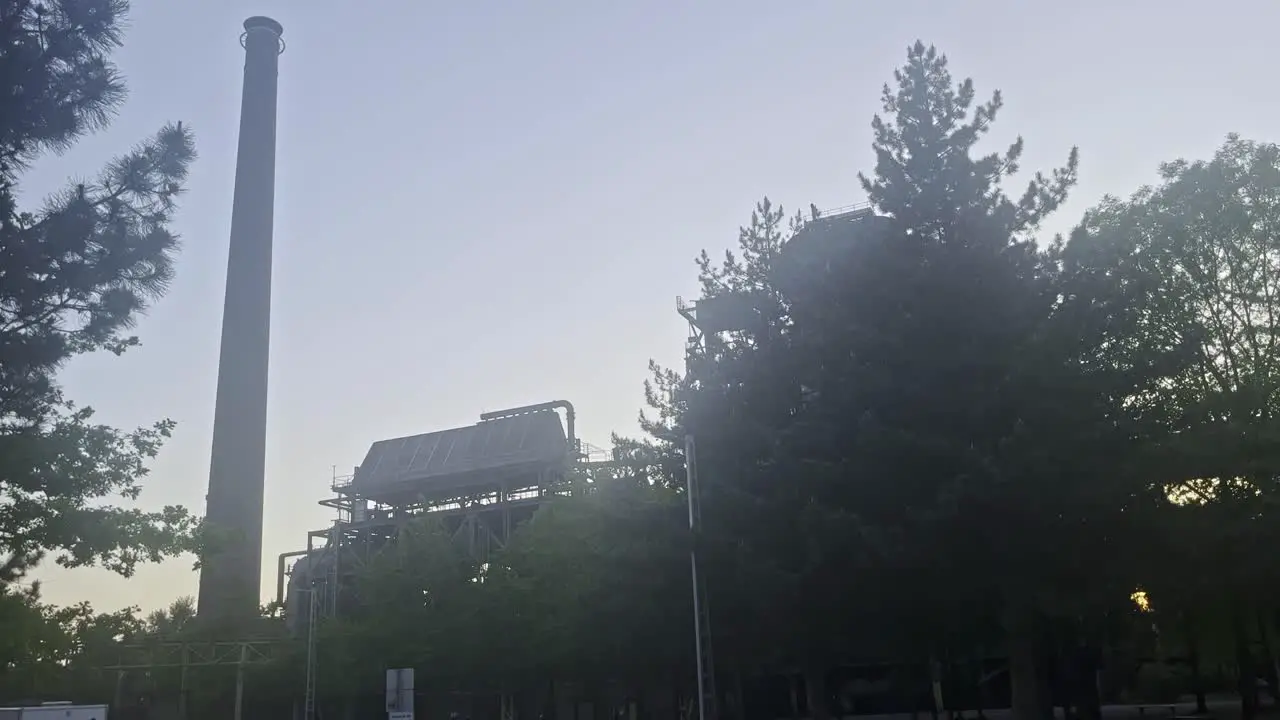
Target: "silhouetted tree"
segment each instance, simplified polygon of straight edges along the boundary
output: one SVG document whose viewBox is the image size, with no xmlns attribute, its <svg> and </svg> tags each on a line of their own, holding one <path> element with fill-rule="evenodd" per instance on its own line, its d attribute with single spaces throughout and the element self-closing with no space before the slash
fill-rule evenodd
<svg viewBox="0 0 1280 720">
<path fill-rule="evenodd" d="M 134 608 L 108 613 L 97 613 L 87 601 L 60 608 L 41 602 L 38 584 L 25 587 L 10 585 L 0 589 L 0 626 L 5 629 L 0 635 L 0 701 L 14 701 L 39 697 L 88 698 L 101 702 L 110 699 L 111 687 L 101 670 L 102 665 L 116 661 L 119 643 L 138 634 L 143 628 Z"/>
<path fill-rule="evenodd" d="M 1268 652 L 1280 584 L 1266 553 L 1276 542 L 1275 496 L 1280 489 L 1280 371 L 1275 355 L 1280 332 L 1280 147 L 1231 136 L 1207 162 L 1179 160 L 1161 165 L 1161 184 L 1141 189 L 1127 200 L 1108 198 L 1088 213 L 1079 233 L 1117 257 L 1132 258 L 1129 274 L 1150 291 L 1130 300 L 1141 320 L 1134 335 L 1150 348 L 1187 346 L 1193 360 L 1141 400 L 1160 409 L 1170 436 L 1147 460 L 1157 475 L 1165 503 L 1152 535 L 1157 539 L 1142 582 L 1172 629 L 1204 634 L 1225 627 L 1233 637 L 1246 718 L 1257 710 L 1255 675 L 1262 674 L 1275 684 L 1274 659 L 1255 656 L 1256 635 Z"/>
<path fill-rule="evenodd" d="M 127 332 L 148 303 L 168 287 L 178 240 L 169 227 L 194 151 L 190 131 L 173 124 L 109 164 L 95 181 L 75 182 L 48 198 L 38 211 L 19 210 L 18 185 L 23 170 L 44 152 L 65 150 L 86 133 L 103 127 L 124 97 L 125 88 L 108 55 L 119 43 L 127 3 L 122 0 L 17 0 L 0 6 L 0 93 L 5 99 L 0 119 L 0 587 L 18 577 L 51 551 L 62 566 L 100 564 L 127 575 L 140 560 L 155 560 L 186 548 L 193 522 L 184 509 L 172 507 L 153 513 L 104 504 L 106 497 L 137 498 L 147 459 L 153 457 L 173 425 L 168 420 L 128 432 L 93 423 L 91 408 L 74 406 L 55 381 L 56 371 L 73 356 L 103 350 L 119 354 L 139 342 Z"/>
</svg>

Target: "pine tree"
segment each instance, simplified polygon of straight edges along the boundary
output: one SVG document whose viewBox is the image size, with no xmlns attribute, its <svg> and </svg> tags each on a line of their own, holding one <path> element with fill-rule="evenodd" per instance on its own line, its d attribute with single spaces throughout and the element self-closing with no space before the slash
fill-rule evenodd
<svg viewBox="0 0 1280 720">
<path fill-rule="evenodd" d="M 1141 379 L 1095 362 L 1124 317 L 1109 314 L 1114 285 L 1082 282 L 1095 275 L 1065 273 L 1057 254 L 1060 242 L 1041 248 L 1034 237 L 1043 220 L 1062 204 L 1076 180 L 1077 154 L 1073 149 L 1065 166 L 1047 175 L 1036 173 L 1016 201 L 1003 191 L 1023 152 L 1020 138 L 1003 153 L 979 154 L 978 146 L 1003 106 L 999 93 L 977 107 L 972 81 L 954 82 L 945 56 L 917 42 L 883 96 L 884 115 L 873 120 L 876 171 L 861 184 L 886 222 L 854 243 L 833 285 L 816 294 L 822 311 L 795 312 L 800 351 L 813 357 L 816 400 L 802 419 L 832 474 L 830 503 L 856 516 L 887 566 L 914 570 L 921 593 L 947 587 L 946 599 L 920 619 L 935 624 L 934 653 L 981 621 L 1002 623 L 1010 652 L 1015 716 L 1023 720 L 1045 717 L 1052 708 L 1041 690 L 1038 641 L 1049 618 L 1088 616 L 1103 596 L 1123 587 L 1125 518 L 1135 487 L 1118 478 L 1134 439 L 1124 403 Z"/>
<path fill-rule="evenodd" d="M 1004 152 L 974 157 L 976 146 L 989 131 L 1004 103 L 998 90 L 987 102 L 974 108 L 975 90 L 971 78 L 955 84 L 944 55 L 918 41 L 908 51 L 907 63 L 894 73 L 897 87 L 883 86 L 882 103 L 886 116 L 873 118 L 875 169 L 873 176 L 860 175 L 862 186 L 877 209 L 898 221 L 901 229 L 937 242 L 956 242 L 958 233 L 979 222 L 995 231 L 971 236 L 1001 244 L 1029 240 L 1045 218 L 1060 206 L 1077 180 L 1078 152 L 1073 147 L 1066 165 L 1047 177 L 1038 172 L 1017 202 L 1004 193 L 1001 182 L 1018 171 L 1024 143 L 1020 137 Z"/>
<path fill-rule="evenodd" d="M 71 357 L 102 350 L 118 354 L 139 343 L 128 331 L 150 302 L 163 294 L 172 278 L 178 239 L 169 227 L 195 150 L 191 133 L 179 124 L 170 125 L 108 165 L 94 181 L 72 183 L 33 212 L 18 209 L 21 173 L 46 152 L 64 150 L 85 134 L 103 128 L 124 98 L 126 88 L 108 56 L 120 43 L 127 5 L 126 0 L 11 0 L 0 5 L 0 91 L 6 99 L 0 118 L 0 590 L 51 552 L 65 567 L 98 563 L 127 576 L 139 561 L 155 560 L 186 548 L 194 522 L 183 509 L 170 507 L 156 514 L 109 505 L 111 498 L 137 498 L 147 465 L 172 427 L 169 420 L 128 432 L 93 423 L 91 408 L 79 407 L 64 396 L 56 380 L 57 371 Z"/>
</svg>

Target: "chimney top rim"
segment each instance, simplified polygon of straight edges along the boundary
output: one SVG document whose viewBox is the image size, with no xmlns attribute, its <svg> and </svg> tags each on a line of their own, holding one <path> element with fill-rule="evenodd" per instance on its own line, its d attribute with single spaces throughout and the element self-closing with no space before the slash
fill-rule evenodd
<svg viewBox="0 0 1280 720">
<path fill-rule="evenodd" d="M 283 27 L 279 22 L 269 17 L 263 16 L 252 16 L 245 20 L 243 24 L 246 32 L 250 32 L 259 29 L 268 30 L 277 37 L 283 36 Z"/>
</svg>

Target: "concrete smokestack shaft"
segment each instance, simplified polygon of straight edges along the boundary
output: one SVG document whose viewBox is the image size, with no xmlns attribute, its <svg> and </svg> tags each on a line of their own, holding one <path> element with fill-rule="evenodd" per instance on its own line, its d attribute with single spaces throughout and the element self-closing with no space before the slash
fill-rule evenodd
<svg viewBox="0 0 1280 720">
<path fill-rule="evenodd" d="M 266 17 L 246 19 L 242 43 L 246 50 L 229 253 L 206 514 L 209 546 L 202 560 L 198 605 L 201 619 L 230 620 L 256 617 L 260 591 L 270 320 L 278 57 L 283 49 L 281 24 Z"/>
</svg>

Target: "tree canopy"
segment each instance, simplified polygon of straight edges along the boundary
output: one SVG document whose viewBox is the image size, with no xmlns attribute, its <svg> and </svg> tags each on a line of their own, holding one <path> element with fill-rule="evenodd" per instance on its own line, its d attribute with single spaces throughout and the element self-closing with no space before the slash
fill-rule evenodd
<svg viewBox="0 0 1280 720">
<path fill-rule="evenodd" d="M 170 225 L 194 154 L 192 133 L 179 124 L 169 125 L 110 163 L 94 181 L 74 181 L 33 210 L 22 210 L 17 201 L 23 172 L 45 152 L 65 150 L 86 133 L 104 127 L 124 98 L 125 87 L 109 55 L 120 43 L 126 3 L 121 0 L 22 0 L 0 9 L 0 90 L 7 99 L 0 120 L 0 588 L 17 579 L 48 553 L 65 566 L 98 564 L 128 575 L 139 561 L 156 559 L 187 549 L 194 520 L 177 506 L 150 513 L 110 502 L 137 498 L 147 466 L 172 428 L 170 420 L 134 430 L 120 430 L 93 422 L 93 411 L 63 396 L 56 373 L 72 357 L 102 350 L 119 354 L 139 342 L 129 331 L 149 302 L 162 295 L 171 279 L 178 240 Z"/>
</svg>

